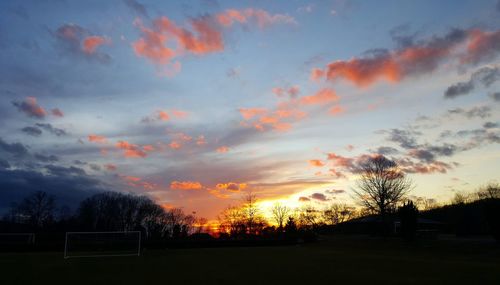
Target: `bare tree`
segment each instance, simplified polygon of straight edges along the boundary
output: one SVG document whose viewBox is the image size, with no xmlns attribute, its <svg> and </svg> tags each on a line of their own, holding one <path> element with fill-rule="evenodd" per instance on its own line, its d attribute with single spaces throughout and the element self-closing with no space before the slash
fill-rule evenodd
<svg viewBox="0 0 500 285">
<path fill-rule="evenodd" d="M 481 188 L 480 189 L 477 193 L 479 199 L 500 199 L 500 183 L 490 182 L 489 184 Z"/>
<path fill-rule="evenodd" d="M 12 218 L 17 221 L 22 222 L 26 222 L 35 227 L 39 227 L 40 228 L 45 226 L 54 220 L 55 202 L 54 196 L 50 195 L 45 192 L 41 191 L 37 191 L 23 199 L 18 205 L 14 205 L 12 212 Z"/>
<path fill-rule="evenodd" d="M 290 208 L 278 202 L 272 206 L 271 210 L 274 221 L 278 224 L 280 230 L 281 229 L 282 229 L 284 223 L 289 216 L 290 214 Z"/>
<path fill-rule="evenodd" d="M 322 212 L 322 216 L 325 223 L 326 224 L 331 225 L 335 225 L 351 219 L 355 216 L 355 208 L 349 206 L 345 204 L 340 204 L 334 203 L 329 206 Z"/>
<path fill-rule="evenodd" d="M 388 159 L 382 155 L 378 155 L 369 159 L 362 167 L 361 172 L 361 176 L 357 183 L 357 189 L 354 190 L 354 194 L 361 204 L 371 211 L 379 214 L 383 217 L 389 212 L 394 211 L 398 203 L 402 200 L 412 187 L 412 182 L 397 165 L 394 161 Z"/>
</svg>

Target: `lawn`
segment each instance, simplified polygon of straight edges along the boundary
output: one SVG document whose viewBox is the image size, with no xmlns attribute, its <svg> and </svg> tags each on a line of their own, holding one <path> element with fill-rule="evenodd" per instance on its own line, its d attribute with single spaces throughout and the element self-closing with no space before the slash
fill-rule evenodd
<svg viewBox="0 0 500 285">
<path fill-rule="evenodd" d="M 269 247 L 185 249 L 145 250 L 141 257 L 125 257 L 62 259 L 62 252 L 36 253 L 0 253 L 0 284 L 148 284 L 340 284 L 344 283 L 395 284 L 500 284 L 500 244 L 447 241 L 430 241 L 407 244 L 398 240 L 389 240 L 355 237 L 325 238 L 320 242 L 295 246 Z"/>
</svg>

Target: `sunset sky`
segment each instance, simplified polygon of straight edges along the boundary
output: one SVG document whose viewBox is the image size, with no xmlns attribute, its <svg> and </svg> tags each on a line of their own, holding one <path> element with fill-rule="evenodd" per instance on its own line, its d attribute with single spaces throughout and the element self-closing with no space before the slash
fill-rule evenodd
<svg viewBox="0 0 500 285">
<path fill-rule="evenodd" d="M 166 207 L 178 207 L 213 220 L 226 206 L 239 204 L 243 193 L 253 191 L 266 206 L 278 200 L 295 207 L 308 203 L 320 206 L 335 202 L 352 203 L 352 193 L 360 163 L 377 152 L 395 160 L 416 184 L 411 195 L 447 201 L 458 191 L 471 191 L 488 182 L 500 180 L 500 2 L 496 1 L 231 1 L 93 1 L 0 1 L 0 214 L 4 214 L 10 205 L 33 191 L 42 190 L 57 195 L 59 205 L 76 206 L 79 200 L 98 191 L 107 190 L 144 194 Z"/>
</svg>

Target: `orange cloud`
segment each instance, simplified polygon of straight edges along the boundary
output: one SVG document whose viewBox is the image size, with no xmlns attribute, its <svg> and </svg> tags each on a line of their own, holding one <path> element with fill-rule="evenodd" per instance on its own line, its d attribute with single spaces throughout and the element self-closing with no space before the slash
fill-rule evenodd
<svg viewBox="0 0 500 285">
<path fill-rule="evenodd" d="M 173 149 L 179 149 L 183 146 L 178 142 L 176 141 L 172 141 L 169 145 L 170 148 Z"/>
<path fill-rule="evenodd" d="M 117 166 L 113 164 L 106 164 L 104 165 L 106 169 L 106 170 L 111 171 L 115 171 L 117 170 Z"/>
<path fill-rule="evenodd" d="M 263 28 L 270 25 L 278 23 L 291 24 L 297 24 L 294 18 L 290 16 L 282 14 L 278 14 L 270 15 L 267 11 L 260 9 L 247 8 L 247 9 L 240 10 L 230 9 L 216 15 L 217 21 L 222 25 L 228 27 L 232 25 L 236 22 L 242 23 L 246 23 L 252 20 L 256 22 L 259 27 Z"/>
<path fill-rule="evenodd" d="M 329 88 L 323 88 L 313 95 L 301 97 L 300 100 L 301 103 L 307 105 L 322 104 L 326 104 L 337 101 L 340 98 L 336 95 L 335 91 Z"/>
<path fill-rule="evenodd" d="M 134 144 L 132 144 L 126 141 L 119 141 L 114 145 L 118 148 L 124 150 L 124 153 L 123 153 L 125 157 L 134 158 L 143 158 L 147 156 L 147 154 L 145 151 L 141 150 L 139 146 Z"/>
<path fill-rule="evenodd" d="M 251 119 L 256 116 L 261 115 L 267 112 L 267 109 L 261 108 L 240 108 L 239 111 L 242 116 L 245 120 L 247 120 Z"/>
<path fill-rule="evenodd" d="M 226 183 L 220 183 L 216 185 L 216 188 L 233 192 L 238 192 L 246 188 L 248 184 L 244 183 L 240 183 L 228 182 Z"/>
<path fill-rule="evenodd" d="M 170 185 L 171 190 L 172 189 L 179 190 L 199 190 L 203 188 L 202 184 L 200 182 L 190 181 L 172 181 Z"/>
<path fill-rule="evenodd" d="M 107 139 L 103 136 L 92 134 L 90 135 L 88 135 L 88 140 L 89 142 L 102 143 L 107 143 Z"/>
<path fill-rule="evenodd" d="M 51 110 L 52 115 L 58 117 L 63 117 L 64 115 L 62 111 L 58 108 L 55 108 Z"/>
<path fill-rule="evenodd" d="M 310 160 L 308 161 L 311 166 L 319 167 L 323 167 L 325 165 L 322 161 L 317 159 L 312 159 L 314 160 Z"/>
<path fill-rule="evenodd" d="M 82 44 L 82 48 L 85 53 L 90 54 L 94 53 L 97 47 L 104 44 L 110 44 L 111 40 L 107 38 L 99 36 L 89 36 L 85 38 L 84 37 Z"/>
<path fill-rule="evenodd" d="M 44 108 L 42 108 L 39 104 L 38 106 L 37 99 L 34 97 L 26 97 L 24 101 L 19 102 L 15 100 L 12 104 L 21 112 L 23 112 L 30 117 L 38 118 L 39 119 L 43 119 L 47 114 L 47 113 Z"/>
<path fill-rule="evenodd" d="M 196 144 L 200 146 L 203 145 L 205 145 L 207 143 L 204 136 L 202 135 L 198 136 L 198 137 L 196 141 Z"/>
<path fill-rule="evenodd" d="M 492 59 L 495 55 L 499 53 L 500 47 L 500 30 L 492 32 L 484 31 L 478 29 L 474 29 L 469 31 L 468 32 L 469 41 L 467 45 L 467 52 L 461 59 L 461 63 L 476 63 L 478 62 Z"/>
<path fill-rule="evenodd" d="M 185 111 L 172 109 L 171 112 L 174 117 L 179 118 L 186 118 L 188 116 L 188 112 Z"/>
<path fill-rule="evenodd" d="M 155 149 L 153 145 L 144 145 L 143 148 L 144 151 L 148 152 L 155 151 Z"/>
<path fill-rule="evenodd" d="M 189 28 L 180 27 L 175 23 L 165 16 L 155 19 L 152 23 L 152 27 L 146 27 L 139 18 L 133 22 L 141 30 L 141 37 L 132 44 L 133 49 L 137 56 L 146 58 L 152 62 L 159 65 L 171 64 L 172 59 L 190 53 L 197 55 L 203 55 L 224 50 L 224 42 L 222 34 L 222 29 L 232 26 L 234 22 L 245 23 L 251 20 L 256 22 L 258 26 L 263 27 L 276 23 L 295 23 L 295 21 L 291 16 L 278 14 L 272 15 L 262 9 L 250 9 L 238 10 L 231 9 L 215 15 L 206 15 L 188 20 Z"/>
<path fill-rule="evenodd" d="M 338 105 L 334 106 L 329 109 L 329 114 L 332 115 L 338 115 L 344 112 L 345 112 L 345 110 L 342 106 Z"/>
<path fill-rule="evenodd" d="M 164 121 L 168 121 L 170 117 L 169 116 L 167 112 L 163 111 L 158 111 L 158 119 Z"/>
<path fill-rule="evenodd" d="M 229 151 L 230 150 L 229 147 L 226 146 L 222 146 L 218 148 L 215 150 L 219 153 L 225 153 Z"/>
</svg>

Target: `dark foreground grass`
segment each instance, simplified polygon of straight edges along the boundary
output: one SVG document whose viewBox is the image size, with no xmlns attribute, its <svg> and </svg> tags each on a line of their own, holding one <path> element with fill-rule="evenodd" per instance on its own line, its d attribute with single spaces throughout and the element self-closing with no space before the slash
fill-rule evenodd
<svg viewBox="0 0 500 285">
<path fill-rule="evenodd" d="M 500 248 L 498 244 L 490 243 L 450 242 L 421 242 L 409 244 L 396 240 L 385 240 L 365 238 L 337 237 L 315 243 L 295 246 L 268 247 L 187 249 L 163 250 L 146 250 L 141 257 L 120 257 L 73 259 L 63 260 L 61 252 L 39 253 L 0 253 L 0 284 L 63 284 L 67 285 L 80 284 L 283 284 L 416 284 L 500 284 Z"/>
</svg>

